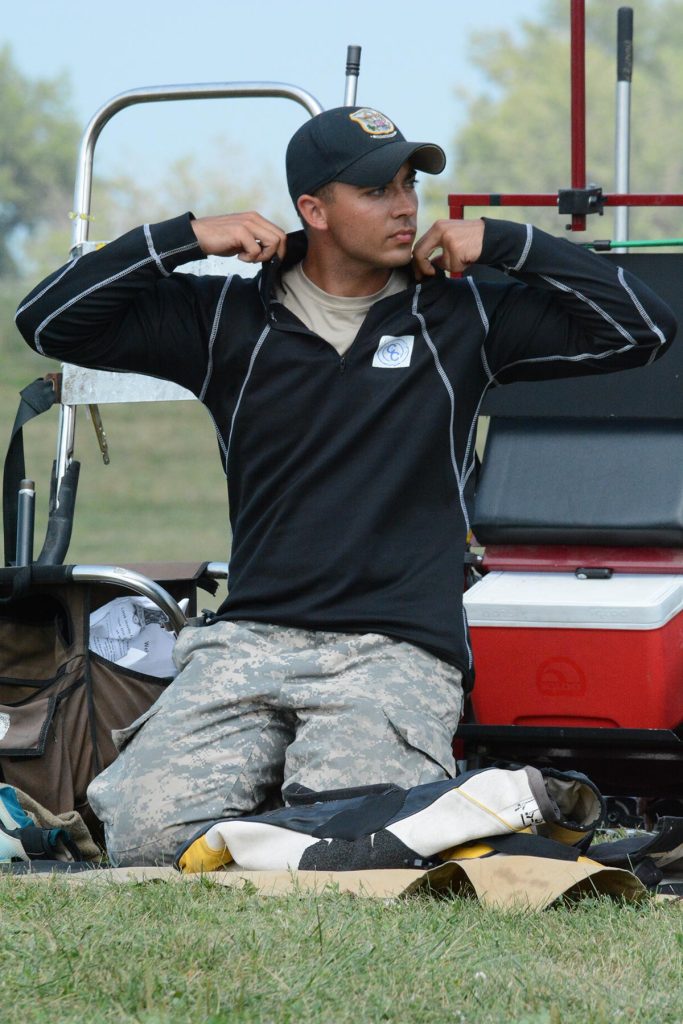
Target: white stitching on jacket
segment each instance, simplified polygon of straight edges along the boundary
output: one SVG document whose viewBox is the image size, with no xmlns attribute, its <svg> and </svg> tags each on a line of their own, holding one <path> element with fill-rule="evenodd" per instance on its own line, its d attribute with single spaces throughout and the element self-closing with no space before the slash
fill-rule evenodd
<svg viewBox="0 0 683 1024">
<path fill-rule="evenodd" d="M 251 374 L 257 356 L 270 330 L 270 326 L 268 323 L 264 328 L 254 347 L 247 372 L 238 396 L 237 402 L 232 416 L 226 451 L 226 474 L 229 454 L 234 428 L 236 418 L 239 410 L 243 395 Z"/>
<path fill-rule="evenodd" d="M 479 291 L 473 278 L 468 275 L 466 279 L 469 286 L 474 296 L 477 307 L 484 329 L 485 338 L 488 334 L 489 330 L 489 323 Z"/>
<path fill-rule="evenodd" d="M 660 344 L 665 344 L 666 340 L 662 331 L 652 320 L 635 293 L 633 291 L 627 283 L 624 276 L 624 267 L 618 267 L 618 276 L 619 280 L 646 324 L 653 332 L 658 337 Z"/>
<path fill-rule="evenodd" d="M 420 324 L 422 336 L 431 352 L 438 373 L 449 396 L 450 406 L 449 444 L 451 462 L 459 495 L 460 503 L 467 531 L 469 531 L 469 519 L 464 499 L 463 490 L 455 452 L 454 428 L 455 412 L 455 398 L 452 385 L 442 365 L 436 348 L 428 332 L 424 318 L 417 308 L 419 296 L 421 291 L 421 285 L 417 285 L 411 311 Z"/>
<path fill-rule="evenodd" d="M 58 276 L 50 282 L 37 294 L 18 308 L 15 315 L 15 319 L 34 303 L 44 296 L 50 289 L 63 279 L 63 278 L 82 257 L 78 256 L 69 262 Z"/>
<path fill-rule="evenodd" d="M 37 328 L 34 336 L 37 348 L 43 354 L 38 341 L 40 334 L 45 327 L 69 308 L 87 296 L 149 263 L 153 262 L 153 257 L 149 256 L 144 259 L 139 261 L 135 264 L 102 282 L 98 282 L 69 300 L 46 317 Z"/>
<path fill-rule="evenodd" d="M 148 264 L 154 260 L 153 256 L 149 256 L 101 282 L 96 283 L 69 300 L 43 320 L 36 330 L 34 336 L 34 340 L 37 351 L 45 355 L 40 343 L 39 338 L 42 331 L 53 320 L 82 299 Z M 159 258 L 161 259 L 196 247 L 196 243 L 192 243 L 173 249 L 161 254 Z M 53 285 L 57 283 L 58 279 L 51 283 Z M 67 273 L 66 269 L 61 277 Z"/>
<path fill-rule="evenodd" d="M 510 269 L 513 272 L 521 270 L 528 256 L 532 244 L 533 236 L 533 229 L 531 224 L 526 224 L 526 241 L 520 257 L 517 263 Z"/>
<path fill-rule="evenodd" d="M 607 350 L 601 353 L 584 353 L 572 356 L 554 355 L 539 357 L 531 357 L 514 361 L 503 366 L 494 374 L 492 383 L 497 381 L 498 375 L 504 371 L 518 365 L 530 363 L 536 363 L 550 361 L 559 361 L 578 362 L 590 359 L 596 360 L 606 358 L 613 355 L 619 355 L 631 350 L 634 345 L 628 344 L 619 349 L 611 350 Z"/>
<path fill-rule="evenodd" d="M 484 329 L 484 339 L 480 351 L 481 360 L 486 374 L 490 382 L 493 382 L 494 376 L 489 366 L 484 346 L 489 330 L 489 323 L 481 296 L 475 282 L 471 276 L 468 276 L 466 280 L 474 296 L 477 307 Z"/>
<path fill-rule="evenodd" d="M 152 239 L 150 227 L 149 223 L 145 223 L 143 228 L 148 249 L 162 275 L 167 277 L 170 276 L 170 272 L 166 270 L 156 250 Z"/>
<path fill-rule="evenodd" d="M 561 291 L 575 295 L 579 300 L 583 302 L 594 310 L 607 322 L 612 326 L 625 338 L 630 342 L 630 347 L 636 346 L 636 341 L 629 332 L 596 303 L 578 291 L 546 275 L 540 274 L 539 276 L 554 287 Z"/>
<path fill-rule="evenodd" d="M 220 319 L 226 294 L 231 282 L 233 275 L 228 275 L 220 293 L 213 322 L 209 341 L 207 371 L 203 385 L 198 397 L 200 401 L 204 400 L 213 369 L 213 348 L 217 334 Z"/>
</svg>

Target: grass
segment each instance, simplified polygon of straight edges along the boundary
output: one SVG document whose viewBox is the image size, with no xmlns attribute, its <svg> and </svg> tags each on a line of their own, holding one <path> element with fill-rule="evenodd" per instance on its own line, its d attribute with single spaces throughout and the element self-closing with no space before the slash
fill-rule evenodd
<svg viewBox="0 0 683 1024">
<path fill-rule="evenodd" d="M 9 1018 L 29 1024 L 45 1021 L 156 1022 L 367 1022 L 507 1024 L 612 1024 L 616 1022 L 679 1024 L 683 1019 L 683 917 L 680 904 L 649 902 L 639 908 L 591 898 L 570 909 L 564 905 L 541 914 L 493 911 L 468 900 L 419 897 L 397 902 L 358 899 L 332 892 L 320 896 L 258 897 L 249 886 L 236 892 L 205 881 L 177 885 L 161 882 L 69 885 L 59 878 L 43 884 L 2 877 L 0 884 L 4 941 L 0 949 L 0 1003 Z"/>
</svg>

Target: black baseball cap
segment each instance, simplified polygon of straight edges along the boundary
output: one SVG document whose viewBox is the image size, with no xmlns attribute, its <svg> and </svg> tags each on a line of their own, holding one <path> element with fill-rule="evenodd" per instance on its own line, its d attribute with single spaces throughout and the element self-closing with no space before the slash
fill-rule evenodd
<svg viewBox="0 0 683 1024">
<path fill-rule="evenodd" d="M 290 139 L 286 155 L 286 169 L 289 192 L 295 205 L 299 196 L 312 193 L 324 185 L 334 181 L 365 187 L 381 187 L 392 180 L 404 162 L 409 160 L 414 169 L 437 175 L 445 168 L 446 158 L 443 149 L 436 144 L 408 142 L 392 121 L 379 111 L 369 107 L 346 106 L 327 110 L 305 122 Z"/>
</svg>

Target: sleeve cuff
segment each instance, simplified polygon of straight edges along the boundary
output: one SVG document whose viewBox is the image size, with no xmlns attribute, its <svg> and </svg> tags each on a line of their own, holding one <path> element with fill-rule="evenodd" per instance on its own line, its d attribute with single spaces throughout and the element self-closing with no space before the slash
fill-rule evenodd
<svg viewBox="0 0 683 1024">
<path fill-rule="evenodd" d="M 153 257 L 161 274 L 166 277 L 177 267 L 185 263 L 205 259 L 205 254 L 199 245 L 191 225 L 194 215 L 189 212 L 175 218 L 154 224 L 145 224 L 144 230 L 148 251 Z"/>
<path fill-rule="evenodd" d="M 508 270 L 521 270 L 528 254 L 531 245 L 532 235 L 532 229 L 530 225 L 489 218 L 481 218 L 484 222 L 484 237 L 482 247 L 482 251 L 479 262 L 486 265 L 499 267 Z"/>
</svg>

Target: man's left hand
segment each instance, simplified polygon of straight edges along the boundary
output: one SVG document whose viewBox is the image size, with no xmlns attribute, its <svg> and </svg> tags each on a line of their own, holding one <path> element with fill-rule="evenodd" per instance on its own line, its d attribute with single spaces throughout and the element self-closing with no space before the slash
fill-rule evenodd
<svg viewBox="0 0 683 1024">
<path fill-rule="evenodd" d="M 439 220 L 420 238 L 413 249 L 412 264 L 415 275 L 418 280 L 435 275 L 437 267 L 451 273 L 461 272 L 479 259 L 482 249 L 484 230 L 484 222 L 479 218 L 469 220 Z"/>
</svg>

